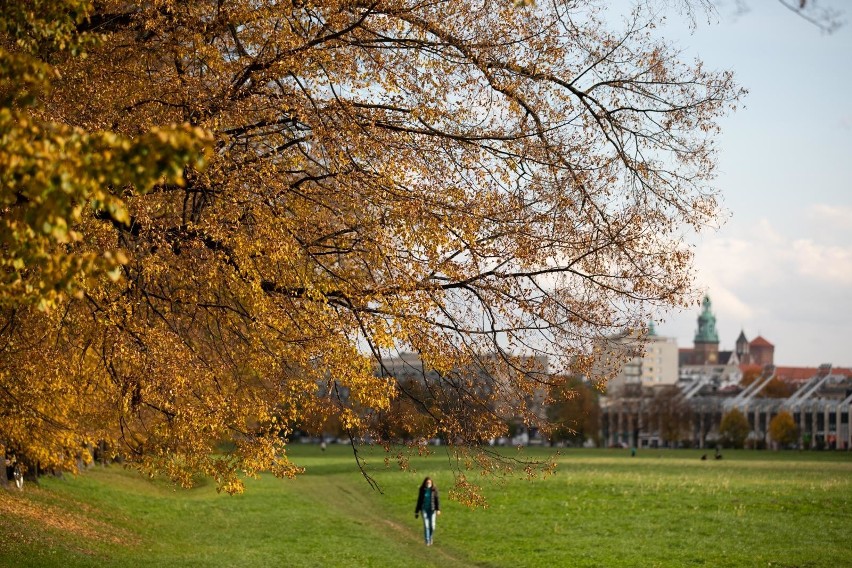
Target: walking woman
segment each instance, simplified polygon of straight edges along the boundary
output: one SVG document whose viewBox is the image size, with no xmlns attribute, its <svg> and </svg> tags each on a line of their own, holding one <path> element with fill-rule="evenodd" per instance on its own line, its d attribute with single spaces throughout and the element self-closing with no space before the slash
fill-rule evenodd
<svg viewBox="0 0 852 568">
<path fill-rule="evenodd" d="M 440 510 L 438 490 L 434 485 L 430 477 L 426 477 L 420 487 L 415 512 L 415 519 L 422 513 L 424 528 L 424 535 L 426 546 L 432 546 L 436 515 L 440 515 Z"/>
</svg>

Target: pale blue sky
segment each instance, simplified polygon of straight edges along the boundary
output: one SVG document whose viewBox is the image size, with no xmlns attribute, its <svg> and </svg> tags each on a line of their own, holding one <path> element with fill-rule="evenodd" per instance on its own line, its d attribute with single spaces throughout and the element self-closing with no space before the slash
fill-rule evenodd
<svg viewBox="0 0 852 568">
<path fill-rule="evenodd" d="M 709 68 L 733 70 L 739 84 L 750 90 L 741 109 L 724 119 L 717 185 L 722 192 L 724 205 L 732 214 L 722 228 L 695 237 L 699 285 L 710 294 L 717 318 L 721 349 L 731 349 L 742 328 L 750 340 L 759 334 L 775 345 L 775 363 L 781 365 L 816 366 L 827 361 L 838 366 L 852 366 L 852 2 L 822 0 L 845 11 L 846 24 L 829 36 L 772 0 L 752 0 L 747 13 L 737 14 L 734 2 L 723 3 L 710 25 L 703 19 L 692 34 L 674 9 L 658 32 L 676 43 L 688 54 L 699 56 Z M 657 326 L 658 334 L 677 338 L 680 347 L 691 347 L 700 308 L 669 316 Z"/>
</svg>

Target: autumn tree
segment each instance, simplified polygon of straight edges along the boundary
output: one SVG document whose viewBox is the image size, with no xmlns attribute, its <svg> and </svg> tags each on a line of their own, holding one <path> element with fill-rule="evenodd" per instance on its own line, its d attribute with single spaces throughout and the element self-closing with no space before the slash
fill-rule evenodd
<svg viewBox="0 0 852 568">
<path fill-rule="evenodd" d="M 600 422 L 599 392 L 593 385 L 577 377 L 570 377 L 562 379 L 555 378 L 550 388 L 550 400 L 547 410 L 547 417 L 551 423 L 549 437 L 551 441 L 569 441 L 575 444 L 581 445 L 587 440 L 598 441 L 599 436 Z"/>
<path fill-rule="evenodd" d="M 751 430 L 746 416 L 738 408 L 734 408 L 723 414 L 719 428 L 719 433 L 723 444 L 728 447 L 738 448 L 742 448 Z"/>
<path fill-rule="evenodd" d="M 653 311 L 692 302 L 691 251 L 682 243 L 684 231 L 711 223 L 718 212 L 713 181 L 716 122 L 741 95 L 729 73 L 710 72 L 652 38 L 653 16 L 637 10 L 622 29 L 610 30 L 599 7 L 581 0 L 541 2 L 525 6 L 509 1 L 334 0 L 302 2 L 75 0 L 69 37 L 95 37 L 84 58 L 37 48 L 26 55 L 56 71 L 36 107 L 10 102 L 16 120 L 40 121 L 71 132 L 102 132 L 105 145 L 158 139 L 173 123 L 213 135 L 205 170 L 185 154 L 180 172 L 99 146 L 81 146 L 76 170 L 48 178 L 82 180 L 85 189 L 68 197 L 67 239 L 41 223 L 49 239 L 43 262 L 24 275 L 14 246 L 4 244 L 3 277 L 16 282 L 54 272 L 49 264 L 112 254 L 117 277 L 78 277 L 72 293 L 52 295 L 52 310 L 5 288 L 0 323 L 0 401 L 3 435 L 53 467 L 70 467 L 63 449 L 103 440 L 145 471 L 163 472 L 186 484 L 196 472 L 213 475 L 224 490 L 240 491 L 239 474 L 267 469 L 284 476 L 298 471 L 283 451 L 288 435 L 307 417 L 333 416 L 349 435 L 386 441 L 376 424 L 401 424 L 416 411 L 418 433 L 471 445 L 504 433 L 507 413 L 535 425 L 546 420 L 531 401 L 548 386 L 550 373 L 589 374 L 604 335 L 643 328 Z M 379 368 L 399 350 L 414 352 L 439 377 L 414 390 Z M 3 220 L 25 213 L 17 196 L 29 178 L 12 175 L 4 185 Z M 210 451 L 222 439 L 233 440 L 235 450 L 223 455 Z M 100 175 L 100 167 L 129 166 L 128 175 Z M 22 71 L 4 67 L 7 93 Z M 17 36 L 4 24 L 0 41 L 11 46 Z M 530 355 L 548 356 L 548 368 L 542 369 Z"/>
<path fill-rule="evenodd" d="M 769 424 L 768 431 L 772 440 L 776 442 L 782 447 L 788 446 L 798 441 L 799 429 L 792 414 L 786 410 L 782 410 L 771 419 Z"/>
<path fill-rule="evenodd" d="M 113 188 L 132 187 L 143 193 L 159 181 L 182 182 L 181 170 L 189 163 L 199 166 L 204 133 L 197 129 L 177 129 L 165 124 L 138 131 L 134 140 L 107 130 L 88 131 L 45 115 L 41 103 L 59 78 L 56 68 L 48 62 L 71 57 L 96 38 L 78 34 L 75 29 L 86 18 L 88 3 L 81 0 L 37 1 L 0 4 L 0 77 L 0 245 L 4 254 L 0 258 L 0 309 L 34 302 L 44 309 L 71 292 L 75 293 L 86 278 L 107 274 L 115 279 L 125 256 L 116 243 L 97 249 L 80 249 L 74 245 L 85 237 L 79 226 L 84 217 L 93 214 L 122 225 L 129 222 L 121 196 Z"/>
<path fill-rule="evenodd" d="M 744 388 L 747 387 L 762 376 L 763 370 L 762 366 L 758 365 L 748 365 L 744 367 L 742 377 L 740 381 L 740 386 Z"/>
<path fill-rule="evenodd" d="M 675 444 L 690 437 L 690 429 L 692 411 L 687 400 L 683 398 L 682 391 L 674 385 L 655 388 L 652 397 L 648 402 L 648 414 L 657 430 L 661 439 L 668 444 Z"/>
<path fill-rule="evenodd" d="M 66 349 L 54 359 L 53 326 L 62 312 L 48 310 L 64 304 L 71 294 L 80 298 L 85 288 L 97 285 L 98 279 L 117 280 L 126 257 L 114 239 L 100 247 L 80 246 L 83 240 L 92 237 L 80 225 L 85 218 L 109 219 L 119 224 L 128 222 L 125 204 L 114 188 L 131 188 L 141 193 L 160 182 L 182 183 L 184 166 L 202 167 L 206 134 L 197 128 L 162 125 L 141 131 L 132 139 L 108 130 L 90 131 L 46 114 L 43 102 L 61 77 L 53 63 L 80 55 L 82 48 L 98 38 L 78 33 L 77 26 L 84 22 L 89 9 L 88 2 L 77 0 L 31 0 L 27 2 L 0 2 L 0 252 L 0 424 L 0 455 L 12 454 L 25 463 L 73 468 L 92 417 L 99 412 L 81 406 L 87 394 L 78 397 L 80 387 L 69 380 Z M 62 376 L 55 384 L 44 372 Z M 96 406 L 95 396 L 87 401 Z"/>
<path fill-rule="evenodd" d="M 769 380 L 767 384 L 763 386 L 757 396 L 763 398 L 788 398 L 795 392 L 796 386 L 790 382 L 784 380 L 776 376 Z M 739 386 L 746 387 L 763 376 L 763 368 L 758 365 L 750 365 L 744 369 L 742 378 Z"/>
</svg>

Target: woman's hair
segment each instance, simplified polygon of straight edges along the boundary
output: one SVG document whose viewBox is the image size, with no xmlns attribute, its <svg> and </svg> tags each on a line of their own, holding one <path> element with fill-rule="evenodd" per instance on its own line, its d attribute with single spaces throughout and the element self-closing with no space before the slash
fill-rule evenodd
<svg viewBox="0 0 852 568">
<path fill-rule="evenodd" d="M 432 481 L 430 477 L 427 476 L 423 481 L 421 485 L 421 488 L 425 488 L 427 486 L 427 482 L 430 481 Z M 435 487 L 434 481 L 433 480 L 432 486 Z"/>
</svg>

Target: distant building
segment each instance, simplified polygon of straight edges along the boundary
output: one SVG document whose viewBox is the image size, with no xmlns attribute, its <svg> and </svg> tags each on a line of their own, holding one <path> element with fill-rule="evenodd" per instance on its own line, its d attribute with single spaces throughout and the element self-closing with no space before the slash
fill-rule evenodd
<svg viewBox="0 0 852 568">
<path fill-rule="evenodd" d="M 741 331 L 736 343 L 735 352 L 740 365 L 750 365 L 765 366 L 774 364 L 774 346 L 760 335 L 750 342 L 745 335 L 744 331 Z"/>
<path fill-rule="evenodd" d="M 763 366 L 774 364 L 774 346 L 764 338 L 759 336 L 749 343 L 750 363 Z"/>
<path fill-rule="evenodd" d="M 636 334 L 623 334 L 607 338 L 608 349 L 622 354 L 622 358 L 615 357 L 613 362 L 622 365 L 613 378 L 608 381 L 607 391 L 613 392 L 621 389 L 628 385 L 639 385 L 648 387 L 658 385 L 674 385 L 678 379 L 678 347 L 675 339 L 657 335 L 653 322 L 650 322 L 647 334 L 643 337 Z M 644 349 L 640 348 L 644 338 Z M 623 356 L 627 357 L 625 363 Z"/>
<path fill-rule="evenodd" d="M 692 349 L 682 347 L 679 351 L 679 365 L 716 365 L 720 363 L 719 350 L 719 339 L 716 327 L 716 319 L 712 311 L 712 303 L 709 296 L 705 296 L 702 303 L 702 311 L 697 320 L 698 326 L 694 339 L 694 345 Z M 726 359 L 730 358 L 729 352 Z"/>
<path fill-rule="evenodd" d="M 712 303 L 709 296 L 705 296 L 702 303 L 702 311 L 697 320 L 697 329 L 694 339 L 694 344 L 692 348 L 679 348 L 679 363 L 680 367 L 689 366 L 718 366 L 757 365 L 762 366 L 774 364 L 774 346 L 764 338 L 760 336 L 749 342 L 743 330 L 739 335 L 733 351 L 719 351 L 720 342 L 716 326 L 716 318 L 712 310 Z"/>
<path fill-rule="evenodd" d="M 813 377 L 819 374 L 826 364 L 820 367 L 802 367 L 780 366 L 776 367 L 776 375 L 778 379 L 795 385 L 800 385 L 806 382 Z M 836 367 L 832 367 L 832 372 L 836 374 L 843 375 L 852 378 L 852 368 Z"/>
<path fill-rule="evenodd" d="M 749 343 L 742 329 L 735 345 L 735 351 L 739 363 L 743 365 L 750 365 L 751 364 L 750 348 Z"/>
<path fill-rule="evenodd" d="M 652 322 L 646 341 L 645 352 L 641 359 L 641 366 L 640 379 L 643 385 L 647 386 L 660 385 L 674 385 L 678 379 L 678 348 L 675 338 L 662 337 L 657 335 Z"/>
<path fill-rule="evenodd" d="M 734 408 L 746 415 L 750 429 L 747 445 L 757 448 L 778 446 L 769 433 L 769 423 L 781 410 L 791 413 L 799 429 L 799 439 L 794 445 L 800 448 L 852 450 L 852 369 L 823 364 L 818 367 L 776 367 L 774 363 L 774 345 L 761 335 L 750 341 L 742 330 L 732 351 L 719 351 L 719 338 L 710 298 L 705 296 L 692 348 L 677 350 L 678 378 L 674 386 L 655 388 L 645 371 L 655 344 L 650 336 L 645 355 L 634 354 L 601 401 L 601 438 L 609 446 L 652 447 L 659 445 L 707 447 L 719 443 L 721 418 Z M 777 389 L 778 380 L 789 384 L 793 389 Z M 741 384 L 745 371 L 752 375 L 749 384 Z M 621 338 L 621 343 L 629 350 L 630 338 Z"/>
<path fill-rule="evenodd" d="M 544 417 L 547 394 L 545 386 L 550 372 L 548 358 L 544 356 L 515 356 L 510 363 L 507 357 L 493 353 L 485 353 L 472 359 L 466 366 L 441 373 L 425 365 L 418 353 L 402 352 L 396 356 L 382 359 L 373 372 L 379 376 L 393 376 L 400 385 L 417 384 L 426 388 L 420 393 L 424 398 L 443 403 L 450 401 L 457 403 L 468 397 L 464 402 L 471 405 L 475 399 L 476 404 L 489 406 L 496 414 L 503 416 L 508 420 L 514 419 L 515 384 L 520 376 L 532 380 L 541 386 L 524 398 L 526 409 L 538 417 Z"/>
</svg>

